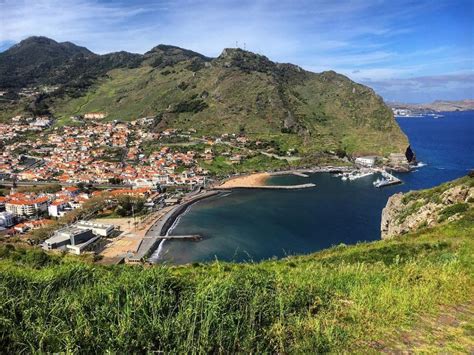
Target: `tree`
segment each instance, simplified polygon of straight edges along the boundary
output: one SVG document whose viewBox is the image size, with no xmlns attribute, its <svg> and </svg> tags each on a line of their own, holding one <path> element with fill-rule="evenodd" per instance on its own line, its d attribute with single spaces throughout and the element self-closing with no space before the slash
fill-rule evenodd
<svg viewBox="0 0 474 355">
<path fill-rule="evenodd" d="M 115 211 L 119 216 L 124 217 L 131 216 L 139 213 L 143 210 L 144 206 L 144 199 L 142 198 L 125 195 L 120 197 L 119 197 L 117 206 Z"/>
</svg>

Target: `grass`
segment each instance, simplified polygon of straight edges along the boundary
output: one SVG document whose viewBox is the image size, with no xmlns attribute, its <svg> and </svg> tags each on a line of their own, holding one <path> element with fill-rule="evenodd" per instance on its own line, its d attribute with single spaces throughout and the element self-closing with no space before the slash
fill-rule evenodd
<svg viewBox="0 0 474 355">
<path fill-rule="evenodd" d="M 302 82 L 297 81 L 279 82 L 271 72 L 243 71 L 216 64 L 196 72 L 189 70 L 188 62 L 182 62 L 173 66 L 159 69 L 145 65 L 131 69 L 116 69 L 109 72 L 107 78 L 99 79 L 82 97 L 57 99 L 52 105 L 53 114 L 60 119 L 58 125 L 69 123 L 69 116 L 95 111 L 104 111 L 108 113 L 106 120 L 132 120 L 146 116 L 162 115 L 161 128 L 196 129 L 199 135 L 215 136 L 224 133 L 239 133 L 242 128 L 248 136 L 257 139 L 273 138 L 285 150 L 296 148 L 302 155 L 309 156 L 317 152 L 344 150 L 349 154 L 374 154 L 386 155 L 391 152 L 404 152 L 409 143 L 394 119 L 390 109 L 369 89 L 342 76 L 307 74 Z M 281 133 L 289 114 L 294 118 L 292 133 Z"/>
<path fill-rule="evenodd" d="M 270 157 L 260 154 L 243 159 L 241 163 L 232 164 L 231 161 L 222 156 L 217 156 L 210 162 L 201 161 L 200 166 L 205 169 L 208 170 L 211 175 L 220 176 L 225 176 L 230 174 L 250 172 L 261 171 L 268 171 L 282 169 L 287 169 L 291 167 L 291 163 L 285 160 L 280 160 L 276 158 Z"/>
<path fill-rule="evenodd" d="M 453 205 L 452 205 L 445 208 L 441 211 L 438 220 L 440 222 L 442 222 L 446 220 L 450 217 L 455 215 L 456 214 L 466 212 L 469 208 L 469 204 L 467 203 L 458 203 Z"/>
<path fill-rule="evenodd" d="M 4 352 L 139 352 L 156 351 L 197 353 L 220 352 L 315 352 L 370 351 L 372 342 L 384 339 L 401 327 L 411 328 L 421 314 L 435 314 L 440 305 L 454 305 L 470 300 L 473 290 L 474 217 L 471 210 L 463 219 L 394 240 L 335 247 L 315 254 L 254 263 L 238 264 L 218 262 L 185 266 L 132 267 L 128 266 L 99 266 L 67 256 L 49 256 L 39 251 L 8 247 L 0 248 L 0 345 Z"/>
</svg>

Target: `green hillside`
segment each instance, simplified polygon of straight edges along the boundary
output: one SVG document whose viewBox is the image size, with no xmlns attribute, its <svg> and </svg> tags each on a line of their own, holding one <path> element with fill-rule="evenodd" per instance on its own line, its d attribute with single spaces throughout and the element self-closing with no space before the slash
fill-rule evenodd
<svg viewBox="0 0 474 355">
<path fill-rule="evenodd" d="M 244 264 L 220 263 L 149 267 L 115 266 L 104 267 L 70 257 L 46 255 L 42 252 L 7 245 L 0 248 L 0 345 L 4 352 L 146 352 L 151 351 L 204 353 L 215 352 L 298 352 L 389 351 L 472 352 L 472 296 L 474 289 L 474 212 L 473 208 L 461 211 L 456 219 L 389 240 L 350 246 L 341 245 L 315 254 Z M 455 328 L 435 315 L 455 309 L 450 315 L 455 321 Z"/>
<path fill-rule="evenodd" d="M 343 151 L 349 154 L 373 154 L 386 155 L 391 152 L 404 153 L 409 144 L 407 139 L 396 123 L 390 110 L 373 90 L 332 71 L 317 74 L 306 71 L 295 65 L 275 63 L 263 56 L 239 49 L 225 49 L 219 57 L 212 59 L 191 51 L 171 46 L 159 45 L 143 55 L 115 53 L 105 55 L 85 54 L 83 48 L 74 46 L 74 54 L 69 54 L 70 45 L 47 41 L 47 50 L 51 52 L 52 48 L 63 54 L 55 61 L 48 60 L 52 55 L 34 62 L 33 55 L 23 69 L 21 60 L 26 54 L 39 52 L 46 44 L 34 38 L 3 53 L 0 57 L 0 68 L 5 68 L 7 74 L 0 81 L 0 87 L 8 87 L 22 73 L 26 73 L 23 82 L 29 85 L 58 84 L 57 91 L 35 98 L 33 104 L 24 99 L 15 100 L 13 92 L 6 95 L 13 99 L 0 102 L 0 116 L 4 121 L 23 111 L 29 114 L 50 113 L 60 119 L 59 124 L 72 123 L 68 117 L 94 111 L 107 111 L 107 120 L 133 120 L 147 115 L 161 118 L 161 128 L 195 128 L 199 134 L 216 136 L 225 133 L 243 133 L 253 139 L 271 139 L 286 145 L 289 141 L 302 154 L 307 156 L 317 153 Z M 18 61 L 20 69 L 14 65 Z"/>
<path fill-rule="evenodd" d="M 146 116 L 161 116 L 163 128 L 196 128 L 199 133 L 212 135 L 243 132 L 256 139 L 274 137 L 278 140 L 287 140 L 294 136 L 298 142 L 297 148 L 304 153 L 343 150 L 349 153 L 371 153 L 386 154 L 390 152 L 404 152 L 409 143 L 393 118 L 391 112 L 371 89 L 355 83 L 343 76 L 332 72 L 317 74 L 306 72 L 296 66 L 276 64 L 263 57 L 239 50 L 232 49 L 195 71 L 192 58 L 173 65 L 155 68 L 147 64 L 135 69 L 118 69 L 111 72 L 83 97 L 63 100 L 54 106 L 54 113 L 59 117 L 67 118 L 71 115 L 95 111 L 107 111 L 109 120 L 117 119 L 130 120 Z"/>
</svg>

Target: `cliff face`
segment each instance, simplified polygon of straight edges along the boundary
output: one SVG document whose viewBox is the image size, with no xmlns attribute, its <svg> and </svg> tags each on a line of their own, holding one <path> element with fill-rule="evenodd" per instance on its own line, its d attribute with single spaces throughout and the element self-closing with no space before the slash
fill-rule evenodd
<svg viewBox="0 0 474 355">
<path fill-rule="evenodd" d="M 434 188 L 420 191 L 413 191 L 405 194 L 399 193 L 390 197 L 385 208 L 382 210 L 381 233 L 382 239 L 389 239 L 393 237 L 401 235 L 426 227 L 431 227 L 441 223 L 449 222 L 460 218 L 474 207 L 474 177 L 467 176 L 463 178 L 444 184 Z"/>
</svg>

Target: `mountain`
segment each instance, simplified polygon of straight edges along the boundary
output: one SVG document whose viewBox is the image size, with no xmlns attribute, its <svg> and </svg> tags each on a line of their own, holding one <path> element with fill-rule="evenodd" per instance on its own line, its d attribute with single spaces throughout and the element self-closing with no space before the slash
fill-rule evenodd
<svg viewBox="0 0 474 355">
<path fill-rule="evenodd" d="M 160 128 L 194 128 L 202 135 L 219 135 L 223 133 L 244 134 L 256 140 L 272 141 L 284 151 L 294 147 L 303 156 L 318 154 L 368 154 L 387 155 L 392 152 L 404 153 L 409 144 L 407 139 L 398 126 L 391 111 L 373 90 L 332 71 L 317 73 L 308 72 L 295 65 L 276 63 L 264 56 L 234 48 L 224 49 L 218 58 L 210 58 L 189 50 L 167 45 L 159 45 L 143 55 L 122 52 L 98 56 L 79 47 L 72 53 L 63 48 L 72 46 L 50 40 L 47 44 L 35 37 L 24 41 L 0 55 L 0 67 L 9 67 L 8 72 L 13 73 L 0 81 L 0 87 L 10 86 L 47 84 L 60 86 L 57 91 L 42 98 L 36 107 L 46 108 L 64 123 L 72 116 L 94 111 L 107 111 L 107 120 L 131 120 L 146 116 L 156 116 L 161 120 Z M 11 59 L 45 46 L 69 55 L 47 55 L 26 66 Z M 21 106 L 11 102 L 0 107 L 0 115 L 4 120 L 21 112 Z M 48 57 L 61 59 L 51 62 Z"/>
<path fill-rule="evenodd" d="M 0 53 L 0 89 L 17 89 L 30 86 L 49 85 L 86 86 L 99 76 L 114 68 L 137 64 L 136 60 L 142 56 L 125 52 L 113 53 L 101 56 L 93 53 L 86 48 L 78 46 L 70 42 L 59 43 L 46 37 L 29 37 L 4 52 Z"/>
<path fill-rule="evenodd" d="M 177 266 L 165 264 L 156 267 L 117 265 L 101 266 L 90 260 L 57 254 L 48 254 L 38 249 L 26 248 L 10 240 L 0 247 L 0 297 L 6 306 L 0 308 L 2 349 L 7 353 L 39 352 L 130 353 L 160 352 L 169 353 L 430 353 L 472 353 L 472 345 L 474 222 L 474 208 L 451 214 L 443 223 L 431 226 L 414 226 L 401 237 L 349 246 L 343 244 L 316 253 L 254 263 L 228 263 L 219 261 Z M 426 198 L 443 201 L 447 188 L 440 187 L 420 192 Z M 453 183 L 447 189 L 471 185 L 474 178 L 466 178 Z"/>
<path fill-rule="evenodd" d="M 469 111 L 474 110 L 474 99 L 466 99 L 464 100 L 453 101 L 443 100 L 436 100 L 431 103 L 419 104 L 412 104 L 393 102 L 388 104 L 390 107 L 400 109 L 409 109 L 415 113 L 420 112 L 438 112 L 461 111 Z"/>
</svg>

